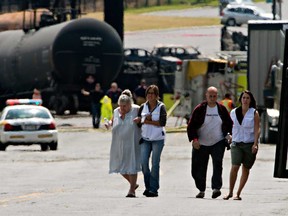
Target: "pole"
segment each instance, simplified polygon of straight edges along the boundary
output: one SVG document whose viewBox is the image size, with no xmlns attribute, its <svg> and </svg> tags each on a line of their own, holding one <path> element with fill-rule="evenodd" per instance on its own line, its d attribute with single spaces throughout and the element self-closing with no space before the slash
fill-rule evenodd
<svg viewBox="0 0 288 216">
<path fill-rule="evenodd" d="M 272 9 L 273 16 L 273 20 L 276 20 L 276 0 L 273 0 Z"/>
</svg>

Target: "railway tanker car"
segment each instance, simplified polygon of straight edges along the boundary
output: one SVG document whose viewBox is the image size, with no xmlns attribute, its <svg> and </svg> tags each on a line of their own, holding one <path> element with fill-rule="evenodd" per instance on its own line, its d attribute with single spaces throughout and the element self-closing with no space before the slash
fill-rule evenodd
<svg viewBox="0 0 288 216">
<path fill-rule="evenodd" d="M 76 113 L 81 107 L 81 96 L 80 91 L 87 76 L 91 75 L 95 77 L 96 81 L 101 83 L 104 88 L 108 86 L 117 76 L 121 67 L 123 59 L 123 44 L 117 32 L 109 25 L 105 23 L 94 19 L 86 18 L 83 18 L 41 28 L 37 30 L 31 30 L 27 32 L 20 30 L 5 31 L 0 33 L 0 102 L 2 103 L 8 98 L 18 98 L 31 96 L 34 88 L 40 89 L 42 93 L 42 97 L 44 105 L 51 109 L 55 110 L 57 114 L 63 114 L 65 110 L 70 110 L 70 113 Z"/>
</svg>

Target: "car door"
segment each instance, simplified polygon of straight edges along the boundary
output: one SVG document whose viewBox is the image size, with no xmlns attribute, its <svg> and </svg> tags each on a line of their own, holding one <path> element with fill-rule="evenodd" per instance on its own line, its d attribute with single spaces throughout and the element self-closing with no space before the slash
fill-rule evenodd
<svg viewBox="0 0 288 216">
<path fill-rule="evenodd" d="M 257 17 L 254 12 L 255 11 L 249 8 L 245 8 L 244 11 L 245 23 L 248 23 L 249 20 L 253 20 L 257 19 Z"/>
<path fill-rule="evenodd" d="M 235 17 L 236 23 L 241 25 L 242 24 L 247 22 L 246 19 L 244 11 L 244 8 L 240 7 L 236 7 L 238 8 L 235 8 Z"/>
<path fill-rule="evenodd" d="M 242 8 L 241 7 L 238 7 L 234 8 L 234 10 L 230 10 L 231 14 L 230 16 L 234 18 L 237 24 L 242 24 L 243 16 Z"/>
</svg>

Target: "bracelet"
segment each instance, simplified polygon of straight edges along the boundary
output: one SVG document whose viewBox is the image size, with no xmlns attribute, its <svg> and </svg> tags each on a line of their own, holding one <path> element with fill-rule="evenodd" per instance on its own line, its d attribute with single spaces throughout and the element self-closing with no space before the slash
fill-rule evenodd
<svg viewBox="0 0 288 216">
<path fill-rule="evenodd" d="M 198 141 L 198 138 L 194 138 L 193 141 L 194 142 Z"/>
</svg>

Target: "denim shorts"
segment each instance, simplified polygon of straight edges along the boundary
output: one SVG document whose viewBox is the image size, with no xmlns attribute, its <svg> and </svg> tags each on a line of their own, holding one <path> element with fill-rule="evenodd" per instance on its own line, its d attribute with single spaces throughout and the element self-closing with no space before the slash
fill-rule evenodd
<svg viewBox="0 0 288 216">
<path fill-rule="evenodd" d="M 244 167 L 248 169 L 251 169 L 256 159 L 256 154 L 254 154 L 252 153 L 252 149 L 253 143 L 245 143 L 241 142 L 239 143 L 233 142 L 231 146 L 231 157 L 232 165 L 239 165 L 239 167 L 242 163 Z"/>
</svg>

